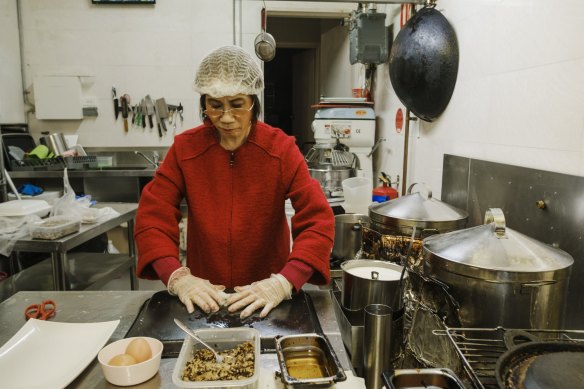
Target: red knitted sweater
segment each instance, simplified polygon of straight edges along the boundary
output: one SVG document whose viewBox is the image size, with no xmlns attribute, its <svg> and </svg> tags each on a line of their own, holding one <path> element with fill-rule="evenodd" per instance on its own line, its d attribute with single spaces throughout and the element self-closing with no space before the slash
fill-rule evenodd
<svg viewBox="0 0 584 389">
<path fill-rule="evenodd" d="M 180 203 L 185 198 L 188 206 L 187 245 L 187 264 L 193 274 L 229 288 L 248 284 L 269 277 L 271 273 L 277 273 L 299 261 L 314 269 L 309 283 L 324 284 L 330 281 L 329 260 L 334 234 L 334 215 L 317 181 L 311 178 L 303 157 L 294 141 L 280 130 L 261 122 L 253 126 L 246 142 L 235 151 L 227 151 L 220 146 L 216 130 L 208 120 L 202 126 L 184 132 L 176 137 L 155 177 L 142 191 L 136 219 L 135 237 L 138 250 L 137 275 L 144 278 L 158 278 L 152 262 L 173 263 L 169 259 L 178 258 Z M 285 212 L 285 199 L 290 199 L 295 211 L 292 221 L 293 248 L 290 252 L 290 237 Z"/>
</svg>

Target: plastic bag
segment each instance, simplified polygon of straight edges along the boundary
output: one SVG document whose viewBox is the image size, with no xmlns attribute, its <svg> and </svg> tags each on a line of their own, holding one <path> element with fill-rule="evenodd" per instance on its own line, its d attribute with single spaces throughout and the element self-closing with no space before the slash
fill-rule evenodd
<svg viewBox="0 0 584 389">
<path fill-rule="evenodd" d="M 83 223 L 95 223 L 104 221 L 119 215 L 119 213 L 110 207 L 96 208 L 92 208 L 92 201 L 91 196 L 87 195 L 78 199 L 75 193 L 69 182 L 66 167 L 64 170 L 64 195 L 56 201 L 51 212 L 51 216 L 61 215 L 70 217 L 73 220 L 79 220 Z"/>
<path fill-rule="evenodd" d="M 79 200 L 76 199 L 76 195 L 69 182 L 67 171 L 67 168 L 64 169 L 64 195 L 56 201 L 51 211 L 50 216 L 67 216 L 80 221 L 85 210 L 89 208 L 91 199 L 84 197 Z"/>
<path fill-rule="evenodd" d="M 34 215 L 29 215 L 21 217 L 0 217 L 0 255 L 9 256 L 17 240 L 23 239 L 29 237 L 29 232 L 28 225 L 41 220 L 40 216 Z"/>
</svg>

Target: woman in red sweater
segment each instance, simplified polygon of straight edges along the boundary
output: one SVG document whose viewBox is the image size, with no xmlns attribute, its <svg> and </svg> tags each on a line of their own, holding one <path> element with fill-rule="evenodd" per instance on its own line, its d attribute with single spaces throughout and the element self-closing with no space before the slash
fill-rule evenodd
<svg viewBox="0 0 584 389">
<path fill-rule="evenodd" d="M 215 50 L 202 61 L 196 75 L 195 89 L 201 96 L 200 101 L 204 124 L 177 135 L 154 179 L 143 189 L 136 219 L 135 237 L 138 250 L 138 276 L 145 278 L 159 278 L 166 284 L 170 293 L 177 295 L 189 312 L 193 312 L 195 304 L 208 313 L 226 305 L 231 313 L 240 310 L 243 319 L 262 307 L 260 316 L 264 317 L 284 299 L 291 299 L 292 289 L 299 290 L 304 283 L 325 284 L 330 281 L 329 260 L 334 234 L 334 215 L 318 183 L 311 178 L 305 161 L 293 138 L 281 131 L 257 120 L 260 109 L 259 96 L 263 88 L 262 71 L 254 59 L 243 49 L 231 45 Z M 180 204 L 184 198 L 188 206 L 187 245 L 186 266 L 182 266 L 178 259 Z M 285 202 L 289 198 L 296 212 L 292 219 L 293 246 L 290 251 L 290 234 L 285 212 Z M 234 294 L 223 293 L 224 288 L 234 288 Z"/>
</svg>

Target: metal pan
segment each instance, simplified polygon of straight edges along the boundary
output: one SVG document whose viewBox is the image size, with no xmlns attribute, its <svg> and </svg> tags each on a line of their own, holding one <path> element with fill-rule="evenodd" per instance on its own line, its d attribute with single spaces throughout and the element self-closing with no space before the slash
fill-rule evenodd
<svg viewBox="0 0 584 389">
<path fill-rule="evenodd" d="M 430 122 L 436 118 L 444 111 L 450 100 L 453 93 L 457 77 L 459 58 L 459 51 L 455 31 L 446 18 L 437 10 L 432 5 L 421 9 L 408 21 L 398 34 L 392 45 L 389 62 L 389 75 L 396 94 L 402 103 L 421 119 Z"/>
<path fill-rule="evenodd" d="M 502 389 L 531 389 L 582 388 L 584 384 L 584 343 L 553 341 L 539 341 L 532 335 L 522 331 L 517 331 L 504 339 L 509 349 L 498 359 L 495 371 L 498 385 Z M 521 337 L 527 341 L 516 346 L 516 340 Z"/>
</svg>

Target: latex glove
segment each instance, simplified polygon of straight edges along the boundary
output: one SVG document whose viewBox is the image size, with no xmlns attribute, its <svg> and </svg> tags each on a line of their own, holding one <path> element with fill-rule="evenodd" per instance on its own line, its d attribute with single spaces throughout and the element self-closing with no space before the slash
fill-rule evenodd
<svg viewBox="0 0 584 389">
<path fill-rule="evenodd" d="M 226 300 L 227 294 L 224 293 L 220 294 L 225 288 L 225 286 L 212 284 L 207 280 L 191 275 L 190 268 L 182 267 L 173 272 L 169 278 L 168 287 L 169 294 L 177 295 L 179 299 L 186 307 L 189 313 L 194 313 L 194 307 L 193 303 L 200 307 L 206 313 L 219 311 L 219 305 L 224 305 Z"/>
<path fill-rule="evenodd" d="M 239 286 L 234 288 L 237 293 L 231 295 L 228 299 L 226 303 L 230 312 L 234 312 L 245 307 L 247 307 L 240 313 L 240 318 L 246 318 L 259 308 L 263 308 L 260 314 L 261 318 L 265 317 L 270 311 L 285 299 L 291 299 L 292 285 L 285 277 L 280 274 L 272 274 L 270 278 L 255 282 L 250 285 L 244 286 Z"/>
</svg>

